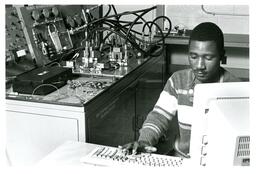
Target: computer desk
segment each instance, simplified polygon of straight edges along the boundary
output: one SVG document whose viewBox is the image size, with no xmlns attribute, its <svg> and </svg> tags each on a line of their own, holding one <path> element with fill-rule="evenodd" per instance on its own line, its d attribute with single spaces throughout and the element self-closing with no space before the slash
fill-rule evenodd
<svg viewBox="0 0 256 174">
<path fill-rule="evenodd" d="M 102 163 L 104 161 L 97 161 L 100 159 L 89 159 L 93 161 L 87 162 L 83 162 L 82 157 L 84 157 L 90 153 L 92 152 L 95 153 L 93 150 L 97 147 L 108 147 L 110 146 L 106 146 L 95 144 L 80 142 L 70 141 L 68 141 L 58 147 L 47 155 L 41 160 L 37 163 L 37 167 L 50 167 L 69 166 L 86 167 L 111 166 L 119 168 L 123 165 L 119 164 L 118 163 L 119 160 L 115 161 L 116 163 L 112 162 L 111 158 L 110 161 Z M 174 168 L 183 166 L 190 167 L 190 165 L 189 161 L 175 157 L 165 156 L 160 156 L 156 154 L 154 157 L 145 156 L 138 160 L 127 162 L 125 165 L 132 167 L 143 167 L 147 162 L 147 167 L 169 167 Z M 141 165 L 135 165 L 138 161 Z M 154 161 L 154 164 L 152 164 L 152 161 Z"/>
</svg>

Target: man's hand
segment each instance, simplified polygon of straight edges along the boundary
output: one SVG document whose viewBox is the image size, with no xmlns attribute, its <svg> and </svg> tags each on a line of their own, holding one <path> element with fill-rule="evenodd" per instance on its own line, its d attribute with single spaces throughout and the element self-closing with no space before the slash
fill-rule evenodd
<svg viewBox="0 0 256 174">
<path fill-rule="evenodd" d="M 158 149 L 154 147 L 149 144 L 149 143 L 141 141 L 134 141 L 136 142 L 129 143 L 119 147 L 120 148 L 121 148 L 124 153 L 130 155 L 134 155 L 138 154 L 142 152 L 150 153 L 158 151 L 156 150 Z"/>
</svg>

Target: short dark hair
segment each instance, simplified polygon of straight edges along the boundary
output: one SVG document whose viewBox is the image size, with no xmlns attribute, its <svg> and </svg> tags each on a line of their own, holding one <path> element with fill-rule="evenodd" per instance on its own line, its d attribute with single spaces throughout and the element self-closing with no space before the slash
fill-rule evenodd
<svg viewBox="0 0 256 174">
<path fill-rule="evenodd" d="M 191 40 L 202 41 L 215 41 L 218 49 L 222 54 L 224 50 L 224 38 L 222 30 L 215 24 L 211 22 L 203 22 L 205 23 L 201 23 L 195 27 L 192 31 L 190 37 L 189 42 L 190 44 Z"/>
</svg>

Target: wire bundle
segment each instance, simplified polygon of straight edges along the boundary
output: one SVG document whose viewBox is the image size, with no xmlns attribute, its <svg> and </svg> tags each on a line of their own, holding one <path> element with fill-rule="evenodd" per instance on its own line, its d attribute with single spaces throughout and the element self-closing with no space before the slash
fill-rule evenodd
<svg viewBox="0 0 256 174">
<path fill-rule="evenodd" d="M 106 40 L 111 36 L 115 35 L 119 37 L 123 44 L 129 44 L 143 54 L 147 54 L 153 50 L 147 48 L 158 45 L 164 46 L 164 41 L 166 37 L 170 34 L 172 26 L 171 20 L 165 16 L 159 16 L 151 21 L 146 21 L 143 16 L 156 8 L 156 6 L 144 9 L 133 11 L 128 11 L 120 13 L 117 13 L 114 5 L 108 5 L 108 9 L 106 13 L 103 17 L 97 19 L 92 15 L 91 11 L 101 6 L 94 7 L 91 9 L 86 10 L 86 14 L 84 15 L 86 18 L 85 30 L 88 34 L 86 38 L 82 41 L 89 41 L 94 40 L 94 46 L 99 47 L 101 46 L 95 42 L 100 33 L 104 36 L 101 45 L 104 45 Z M 164 34 L 161 27 L 157 24 L 157 20 L 167 20 L 169 24 L 169 30 Z M 152 39 L 153 33 L 154 26 L 160 34 L 160 39 L 156 40 Z M 129 16 L 131 15 L 136 17 L 134 21 L 129 21 L 121 20 L 122 16 Z M 134 27 L 139 25 L 143 26 L 141 32 L 135 30 Z M 115 14 L 109 15 L 112 9 Z"/>
</svg>

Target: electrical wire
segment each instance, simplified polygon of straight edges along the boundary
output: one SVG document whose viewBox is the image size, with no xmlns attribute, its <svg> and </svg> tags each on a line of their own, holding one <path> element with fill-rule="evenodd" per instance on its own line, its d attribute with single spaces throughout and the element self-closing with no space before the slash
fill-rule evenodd
<svg viewBox="0 0 256 174">
<path fill-rule="evenodd" d="M 111 5 L 108 5 L 108 11 L 107 12 L 104 16 L 104 17 L 108 16 L 111 10 Z"/>
<path fill-rule="evenodd" d="M 57 91 L 59 96 L 60 94 L 58 89 L 55 85 L 51 84 L 42 84 L 38 86 L 33 90 L 33 91 L 31 95 L 33 96 L 36 91 L 37 90 L 42 87 L 45 86 L 49 86 L 54 87 Z"/>
<path fill-rule="evenodd" d="M 127 28 L 126 27 L 119 24 L 120 23 L 115 23 L 115 24 L 110 21 L 107 21 L 103 23 L 107 25 L 108 25 L 115 30 L 118 31 L 122 30 L 123 33 L 126 34 Z M 105 43 L 105 40 L 114 32 L 110 32 L 104 37 L 102 42 Z M 133 30 L 134 33 L 141 34 L 141 33 L 134 31 Z"/>
<path fill-rule="evenodd" d="M 88 27 L 96 23 L 96 24 L 101 22 L 105 20 L 106 19 L 111 18 L 117 16 L 129 15 L 132 14 L 141 12 L 145 11 L 149 11 L 154 9 L 157 7 L 155 6 L 153 7 L 152 7 L 145 9 L 132 11 L 128 11 L 120 13 L 114 14 L 116 15 L 110 15 L 96 20 L 89 22 L 87 27 Z"/>
<path fill-rule="evenodd" d="M 52 65 L 56 64 L 60 67 L 61 67 L 60 63 L 56 62 L 54 62 L 46 66 L 54 66 Z"/>
<path fill-rule="evenodd" d="M 137 24 L 137 20 L 142 19 L 145 23 L 145 19 L 142 18 L 143 15 L 156 8 L 156 6 L 153 6 L 153 7 L 141 10 L 127 12 L 119 13 L 120 14 L 115 13 L 115 15 L 106 16 L 100 19 L 93 21 L 92 22 L 88 24 L 88 27 L 93 24 L 99 22 L 97 21 L 102 21 L 103 19 L 107 19 L 107 18 L 119 16 L 121 17 L 123 15 L 132 14 L 137 16 L 137 18 L 131 23 L 127 33 L 126 34 L 128 38 L 130 31 L 131 31 L 133 26 L 136 24 Z M 139 13 L 137 12 L 141 12 L 143 13 L 139 15 L 135 13 Z M 115 23 L 119 23 L 120 24 L 117 20 Z M 136 33 L 141 35 L 141 33 L 137 33 L 139 32 Z M 125 41 L 129 40 L 127 39 L 127 37 Z M 112 8 L 114 7 L 112 4 Z"/>
<path fill-rule="evenodd" d="M 164 47 L 164 42 L 166 37 L 170 34 L 172 26 L 171 20 L 165 16 L 159 16 L 151 21 L 147 21 L 142 17 L 152 10 L 156 9 L 156 6 L 144 9 L 132 11 L 128 11 L 120 13 L 117 13 L 114 5 L 108 5 L 108 10 L 104 17 L 98 19 L 94 18 L 90 18 L 90 20 L 84 28 L 86 30 L 90 33 L 87 38 L 83 39 L 81 42 L 81 50 L 84 47 L 82 43 L 85 41 L 90 41 L 98 36 L 97 32 L 104 33 L 102 32 L 107 32 L 102 41 L 104 45 L 107 38 L 109 40 L 109 36 L 115 35 L 120 42 L 126 44 L 130 43 L 132 47 L 144 54 L 149 50 L 145 50 L 145 48 L 141 48 L 141 44 L 152 45 L 150 46 L 161 44 L 162 50 Z M 169 27 L 168 32 L 164 34 L 160 26 L 155 22 L 160 19 L 168 21 Z M 154 40 L 153 39 L 145 40 L 144 37 L 151 37 L 153 26 L 155 26 L 157 31 L 160 33 L 160 39 Z M 126 15 L 132 15 L 136 16 L 135 20 L 131 21 L 120 20 L 122 16 Z M 142 25 L 142 32 L 137 31 L 132 28 L 136 25 Z M 112 8 L 114 12 L 114 15 L 109 15 Z M 145 33 L 146 28 L 148 27 L 149 33 Z M 91 13 L 88 10 L 87 13 Z"/>
<path fill-rule="evenodd" d="M 154 6 L 151 8 L 146 10 L 139 15 L 137 17 L 133 22 L 127 32 L 126 39 L 125 40 L 125 44 L 128 39 L 130 31 L 136 22 L 144 15 L 150 11 L 156 8 L 156 6 Z"/>
<path fill-rule="evenodd" d="M 123 31 L 121 32 L 125 35 L 127 35 L 127 28 L 122 28 L 122 25 L 121 28 L 118 24 L 116 25 L 112 28 L 116 27 L 119 29 L 114 29 L 111 31 L 119 31 L 117 30 Z M 135 47 L 139 49 L 140 49 L 138 44 L 136 42 L 134 38 L 136 37 L 131 37 L 127 39 L 129 40 L 129 42 Z M 109 35 L 113 33 L 114 32 L 110 32 L 108 36 L 111 36 Z M 111 24 L 105 23 L 106 24 L 111 26 Z M 106 40 L 103 40 L 103 44 L 104 42 Z M 143 53 L 143 50 L 139 50 L 142 51 Z M 133 36 L 132 34 L 131 36 Z"/>
<path fill-rule="evenodd" d="M 116 21 L 119 21 L 120 16 L 117 15 L 117 13 L 116 9 L 114 5 L 111 5 L 112 8 L 116 16 L 114 17 L 118 20 Z"/>
<path fill-rule="evenodd" d="M 148 21 L 148 22 L 152 28 L 153 24 L 154 25 L 158 28 L 162 37 L 162 38 L 164 38 L 164 34 L 163 33 L 159 25 L 152 21 Z M 162 52 L 162 51 L 164 48 L 164 41 L 166 40 L 163 39 L 162 42 L 161 47 L 162 45 L 162 48 L 159 52 L 158 50 L 159 54 L 153 54 L 150 52 L 149 51 L 149 55 L 155 57 L 155 56 L 159 56 Z M 156 41 L 158 42 L 154 42 L 156 43 L 152 45 L 156 45 L 159 41 Z M 151 44 L 153 43 L 151 42 L 150 42 Z M 151 37 L 150 35 L 149 37 Z"/>
</svg>

